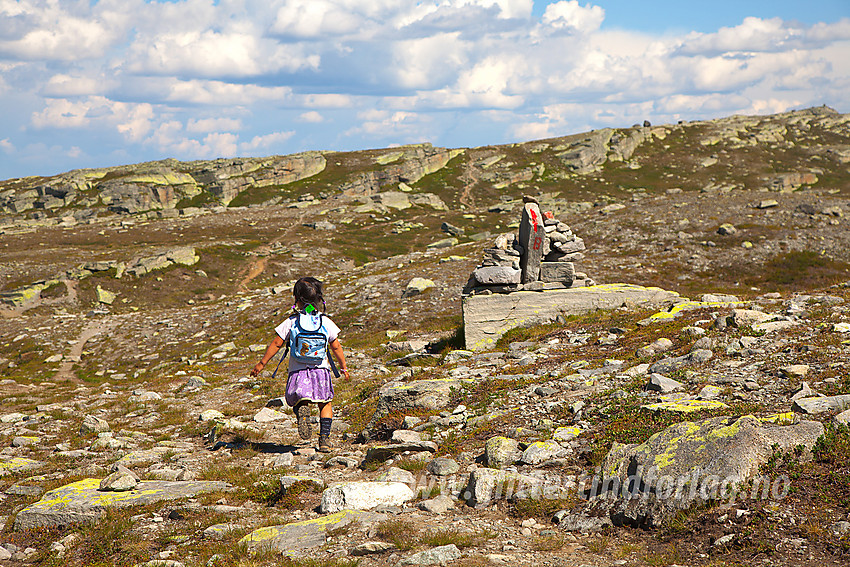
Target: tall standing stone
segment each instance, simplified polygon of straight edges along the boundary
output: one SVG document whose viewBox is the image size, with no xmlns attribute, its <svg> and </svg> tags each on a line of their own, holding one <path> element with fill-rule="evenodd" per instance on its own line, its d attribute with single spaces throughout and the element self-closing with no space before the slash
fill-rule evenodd
<svg viewBox="0 0 850 567">
<path fill-rule="evenodd" d="M 540 264 L 542 260 L 545 240 L 544 220 L 537 202 L 525 202 L 519 230 L 519 243 L 524 248 L 524 253 L 519 261 L 522 272 L 522 283 L 527 283 L 539 280 Z"/>
</svg>

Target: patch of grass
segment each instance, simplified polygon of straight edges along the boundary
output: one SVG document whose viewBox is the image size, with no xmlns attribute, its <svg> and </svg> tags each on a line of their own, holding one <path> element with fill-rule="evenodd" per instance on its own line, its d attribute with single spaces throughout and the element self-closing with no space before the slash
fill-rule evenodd
<svg viewBox="0 0 850 567">
<path fill-rule="evenodd" d="M 134 526 L 131 516 L 139 510 L 124 509 L 120 510 L 108 509 L 105 517 L 97 522 L 81 527 L 79 533 L 82 539 L 73 549 L 73 557 L 82 564 L 89 566 L 124 565 L 142 562 L 147 559 L 150 552 L 150 543 L 139 538 L 129 536 Z"/>
<path fill-rule="evenodd" d="M 554 499 L 550 498 L 534 498 L 520 499 L 511 503 L 508 511 L 511 516 L 520 519 L 534 518 L 544 520 L 550 520 L 555 513 L 562 510 L 571 510 L 576 508 L 582 502 L 577 493 L 575 493 L 569 498 Z"/>
<path fill-rule="evenodd" d="M 411 522 L 404 520 L 388 520 L 380 523 L 377 527 L 376 536 L 379 538 L 395 545 L 400 551 L 407 551 L 414 548 L 419 529 L 414 526 Z"/>
<path fill-rule="evenodd" d="M 394 544 L 402 551 L 407 551 L 421 546 L 434 547 L 453 544 L 460 548 L 477 547 L 487 540 L 491 539 L 496 536 L 489 531 L 483 530 L 472 532 L 464 532 L 454 529 L 441 530 L 437 529 L 423 531 L 407 520 L 389 520 L 379 524 L 377 528 L 377 537 Z"/>
<path fill-rule="evenodd" d="M 557 535 L 540 536 L 536 537 L 531 543 L 531 546 L 534 551 L 543 552 L 553 552 L 561 549 L 569 543 L 570 543 L 564 534 L 555 534 Z"/>
<path fill-rule="evenodd" d="M 590 552 L 597 554 L 601 554 L 605 553 L 608 549 L 611 542 L 610 538 L 607 536 L 601 535 L 589 540 L 584 544 Z"/>
</svg>

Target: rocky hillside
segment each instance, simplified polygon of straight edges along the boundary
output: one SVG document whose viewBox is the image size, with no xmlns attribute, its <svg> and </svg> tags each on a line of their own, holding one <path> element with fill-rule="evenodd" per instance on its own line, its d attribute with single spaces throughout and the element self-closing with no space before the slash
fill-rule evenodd
<svg viewBox="0 0 850 567">
<path fill-rule="evenodd" d="M 0 429 L 1 561 L 47 565 L 371 565 L 831 565 L 850 560 L 850 406 L 850 116 L 816 108 L 777 115 L 613 129 L 507 146 L 449 149 L 420 145 L 378 150 L 191 162 L 166 161 L 0 182 Z M 587 243 L 575 266 L 601 284 L 621 282 L 664 288 L 691 299 L 667 313 L 624 306 L 509 332 L 488 352 L 465 350 L 459 300 L 472 272 L 500 235 L 517 231 L 524 195 L 531 197 Z M 291 410 L 280 404 L 284 384 L 267 370 L 256 379 L 247 376 L 290 306 L 292 281 L 303 274 L 326 281 L 329 314 L 340 324 L 353 381 L 336 383 L 333 452 L 324 455 L 298 437 Z"/>
</svg>

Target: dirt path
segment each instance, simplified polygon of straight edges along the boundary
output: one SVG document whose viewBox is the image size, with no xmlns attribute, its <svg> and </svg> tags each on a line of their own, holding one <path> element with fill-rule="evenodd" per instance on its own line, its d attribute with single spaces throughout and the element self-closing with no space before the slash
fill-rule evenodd
<svg viewBox="0 0 850 567">
<path fill-rule="evenodd" d="M 119 324 L 119 320 L 112 318 L 108 320 L 100 319 L 87 323 L 83 328 L 75 343 L 71 346 L 70 351 L 64 358 L 54 377 L 55 379 L 76 382 L 81 382 L 73 371 L 73 367 L 75 363 L 80 361 L 85 344 L 94 337 L 99 334 L 110 331 Z"/>
<path fill-rule="evenodd" d="M 261 275 L 265 269 L 268 263 L 268 259 L 267 254 L 271 254 L 275 245 L 285 240 L 289 239 L 296 228 L 301 226 L 303 220 L 308 213 L 304 210 L 298 217 L 281 235 L 264 245 L 257 248 L 256 252 L 262 256 L 254 260 L 252 260 L 244 271 L 245 275 L 240 281 L 238 285 L 238 290 L 243 292 L 248 290 L 247 286 L 255 279 Z"/>
</svg>

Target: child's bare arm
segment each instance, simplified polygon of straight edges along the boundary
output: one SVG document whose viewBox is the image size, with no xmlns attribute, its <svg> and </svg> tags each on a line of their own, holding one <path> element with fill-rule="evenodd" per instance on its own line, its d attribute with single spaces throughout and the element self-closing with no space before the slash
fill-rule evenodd
<svg viewBox="0 0 850 567">
<path fill-rule="evenodd" d="M 251 376 L 257 376 L 263 369 L 268 362 L 279 350 L 284 345 L 284 341 L 280 336 L 276 336 L 267 348 L 260 362 L 257 363 L 250 373 Z"/>
<path fill-rule="evenodd" d="M 350 377 L 341 343 L 337 338 L 329 345 L 331 352 L 338 362 L 340 371 L 344 374 L 346 380 L 350 380 Z"/>
</svg>

